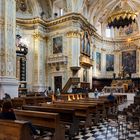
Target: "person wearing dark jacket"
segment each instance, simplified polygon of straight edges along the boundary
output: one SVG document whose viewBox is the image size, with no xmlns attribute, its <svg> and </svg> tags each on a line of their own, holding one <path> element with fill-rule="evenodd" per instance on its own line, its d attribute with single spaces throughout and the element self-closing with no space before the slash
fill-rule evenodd
<svg viewBox="0 0 140 140">
<path fill-rule="evenodd" d="M 15 115 L 12 103 L 10 100 L 5 100 L 2 107 L 2 110 L 0 114 L 0 119 L 12 120 L 16 120 L 16 115 Z M 32 125 L 30 122 L 28 124 L 32 132 L 32 133 L 36 135 L 37 133 L 36 128 L 33 126 Z"/>
<path fill-rule="evenodd" d="M 9 99 L 10 101 L 11 97 L 8 93 L 3 94 L 6 96 L 2 99 L 7 100 Z"/>
<path fill-rule="evenodd" d="M 12 104 L 10 100 L 5 100 L 3 104 L 1 113 L 0 114 L 0 119 L 5 119 L 12 120 L 16 120 L 16 118 L 13 108 Z"/>
<path fill-rule="evenodd" d="M 116 99 L 114 95 L 113 96 L 113 92 L 111 92 L 110 95 L 107 96 L 107 99 L 112 102 L 115 102 Z"/>
</svg>

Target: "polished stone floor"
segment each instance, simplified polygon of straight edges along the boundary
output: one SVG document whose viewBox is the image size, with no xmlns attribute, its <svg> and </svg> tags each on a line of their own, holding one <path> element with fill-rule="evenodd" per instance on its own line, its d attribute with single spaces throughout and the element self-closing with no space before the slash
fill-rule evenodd
<svg viewBox="0 0 140 140">
<path fill-rule="evenodd" d="M 106 120 L 102 121 L 104 122 L 97 123 L 99 124 L 93 126 L 90 128 L 86 128 L 86 130 L 81 129 L 78 135 L 73 138 L 72 140 L 140 140 L 140 129 L 139 131 L 138 127 L 132 128 L 132 124 L 127 124 L 127 130 L 126 127 L 123 127 L 123 131 L 119 131 L 119 136 L 118 134 L 118 130 L 114 127 L 109 127 L 108 132 L 107 129 L 107 124 L 108 124 Z M 120 111 L 123 110 L 125 108 L 127 108 L 132 102 L 133 104 L 133 100 L 130 100 L 126 102 L 121 105 L 120 104 L 118 108 Z M 48 139 L 48 137 L 47 137 L 43 139 Z M 66 137 L 66 140 L 68 140 L 68 137 Z M 126 125 L 125 123 L 124 126 Z"/>
<path fill-rule="evenodd" d="M 120 132 L 118 136 L 118 131 L 116 131 L 116 128 L 111 129 L 113 130 L 109 129 L 107 132 L 107 122 L 102 122 L 104 123 L 99 123 L 98 125 L 94 126 L 91 128 L 87 128 L 86 131 L 82 130 L 80 131 L 79 135 L 78 135 L 72 140 L 140 140 L 140 131 L 137 129 L 129 129 L 127 133 L 126 130 L 124 133 Z"/>
<path fill-rule="evenodd" d="M 126 127 L 122 128 L 124 129 L 123 134 L 121 130 L 119 133 L 119 136 L 118 134 L 118 130 L 117 132 L 115 127 L 111 130 L 110 128 L 107 132 L 107 123 L 105 120 L 104 122 L 97 124 L 99 125 L 95 125 L 91 128 L 87 128 L 84 132 L 84 130 L 81 130 L 79 133 L 79 135 L 75 136 L 76 137 L 72 140 L 140 140 L 140 129 L 139 131 L 138 127 L 132 128 L 131 123 L 127 125 L 127 130 L 126 132 Z M 118 108 L 120 111 L 123 110 L 125 108 L 127 108 L 132 102 L 133 104 L 133 100 L 130 100 L 126 102 L 121 105 L 120 104 Z M 126 125 L 125 123 L 124 126 Z"/>
</svg>

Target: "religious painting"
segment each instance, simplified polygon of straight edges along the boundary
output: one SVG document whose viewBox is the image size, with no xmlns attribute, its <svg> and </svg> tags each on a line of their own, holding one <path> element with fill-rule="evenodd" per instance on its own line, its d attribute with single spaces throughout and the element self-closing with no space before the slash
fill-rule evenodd
<svg viewBox="0 0 140 140">
<path fill-rule="evenodd" d="M 106 57 L 106 71 L 114 71 L 114 55 L 110 54 L 107 54 Z"/>
<path fill-rule="evenodd" d="M 136 73 L 136 51 L 134 50 L 132 51 L 128 51 L 122 52 L 122 66 L 124 71 L 128 73 Z"/>
<path fill-rule="evenodd" d="M 126 25 L 123 29 L 122 27 L 120 28 L 119 29 L 119 36 L 126 36 L 138 33 L 138 24 L 136 23 L 132 23 L 134 24 L 131 24 L 127 26 Z"/>
<path fill-rule="evenodd" d="M 53 38 L 53 54 L 62 53 L 62 45 L 63 41 L 62 40 L 62 36 L 57 37 Z"/>
<path fill-rule="evenodd" d="M 97 52 L 96 53 L 96 68 L 97 70 L 101 70 L 101 53 Z"/>
<path fill-rule="evenodd" d="M 90 41 L 88 32 L 84 32 L 82 35 L 81 40 L 81 52 L 89 56 L 90 56 Z"/>
</svg>

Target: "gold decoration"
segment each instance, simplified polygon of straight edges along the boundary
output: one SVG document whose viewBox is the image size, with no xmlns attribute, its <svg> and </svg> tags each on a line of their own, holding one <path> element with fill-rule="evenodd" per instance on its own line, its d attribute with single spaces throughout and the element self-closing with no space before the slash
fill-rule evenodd
<svg viewBox="0 0 140 140">
<path fill-rule="evenodd" d="M 67 32 L 67 37 L 72 38 L 76 38 L 80 37 L 80 33 L 77 31 L 71 31 Z"/>
<path fill-rule="evenodd" d="M 114 21 L 115 19 L 119 20 L 120 18 L 125 19 L 125 18 L 130 19 L 131 17 L 133 21 L 137 16 L 137 13 L 130 11 L 119 11 L 119 12 L 112 14 L 108 19 L 108 23 L 110 23 Z"/>
<path fill-rule="evenodd" d="M 43 34 L 39 32 L 37 32 L 33 34 L 34 38 L 37 39 L 41 39 L 39 40 L 43 39 L 47 39 L 47 37 Z"/>
<path fill-rule="evenodd" d="M 32 10 L 30 4 L 26 4 L 29 2 L 26 0 L 16 0 L 16 11 L 20 11 L 19 10 L 23 12 L 27 12 L 32 13 Z"/>
</svg>

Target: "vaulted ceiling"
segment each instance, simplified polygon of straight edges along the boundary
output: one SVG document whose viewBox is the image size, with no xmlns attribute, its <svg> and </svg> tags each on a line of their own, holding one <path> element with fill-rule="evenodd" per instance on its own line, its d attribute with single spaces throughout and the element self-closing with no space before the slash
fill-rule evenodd
<svg viewBox="0 0 140 140">
<path fill-rule="evenodd" d="M 45 19 L 52 17 L 52 16 L 54 13 L 54 5 L 59 6 L 57 7 L 65 9 L 65 13 L 74 12 L 78 12 L 82 14 L 87 18 L 89 22 L 95 26 L 100 22 L 101 23 L 106 24 L 108 18 L 112 13 L 120 8 L 127 9 L 138 13 L 137 20 L 137 22 L 139 25 L 140 28 L 140 0 L 22 0 L 27 2 L 27 6 L 29 6 L 29 4 L 32 8 L 33 14 L 34 17 L 38 16 L 42 16 L 42 14 L 44 15 Z M 15 1 L 19 1 L 21 0 L 17 0 Z"/>
<path fill-rule="evenodd" d="M 114 12 L 121 8 L 126 10 L 130 10 L 134 12 L 137 12 L 139 17 L 140 7 L 140 0 L 89 0 L 89 17 L 91 17 L 90 20 L 92 23 L 92 20 L 95 25 L 98 22 L 106 22 L 109 16 Z"/>
</svg>

